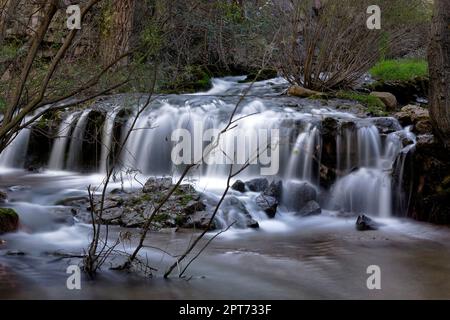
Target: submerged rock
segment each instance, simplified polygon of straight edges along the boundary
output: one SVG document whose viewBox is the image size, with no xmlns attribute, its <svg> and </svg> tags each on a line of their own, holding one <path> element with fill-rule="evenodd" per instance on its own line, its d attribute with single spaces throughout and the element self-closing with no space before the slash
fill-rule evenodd
<svg viewBox="0 0 450 320">
<path fill-rule="evenodd" d="M 358 231 L 377 230 L 380 226 L 381 225 L 370 218 L 364 215 L 360 215 L 357 217 L 356 224 L 355 224 Z"/>
<path fill-rule="evenodd" d="M 0 208 L 0 234 L 2 233 L 13 232 L 18 230 L 19 226 L 19 217 L 15 210 L 10 208 Z"/>
</svg>

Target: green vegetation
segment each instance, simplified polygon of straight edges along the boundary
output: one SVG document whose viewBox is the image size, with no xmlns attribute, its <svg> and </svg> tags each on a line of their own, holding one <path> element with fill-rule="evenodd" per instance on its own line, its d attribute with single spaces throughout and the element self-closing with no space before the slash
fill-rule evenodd
<svg viewBox="0 0 450 320">
<path fill-rule="evenodd" d="M 2 62 L 10 59 L 15 57 L 19 48 L 19 46 L 17 43 L 11 42 L 12 43 L 7 43 L 1 46 L 0 47 L 0 62 Z"/>
<path fill-rule="evenodd" d="M 385 110 L 385 106 L 383 102 L 377 97 L 352 91 L 340 91 L 336 93 L 336 98 L 348 100 L 356 101 L 362 104 L 366 107 L 368 112 L 374 115 L 381 116 L 386 114 Z"/>
<path fill-rule="evenodd" d="M 3 113 L 5 108 L 6 108 L 6 102 L 4 98 L 0 96 L 0 113 Z"/>
<path fill-rule="evenodd" d="M 15 217 L 15 218 L 19 216 L 17 214 L 14 209 L 8 208 L 0 208 L 0 215 L 7 216 L 7 215 L 10 216 Z"/>
<path fill-rule="evenodd" d="M 428 64 L 426 60 L 418 59 L 399 59 L 395 60 L 384 60 L 379 62 L 373 67 L 369 71 L 372 76 L 380 80 L 386 81 L 393 80 L 400 80 L 405 81 L 413 79 L 417 77 L 426 77 L 428 74 Z"/>
</svg>

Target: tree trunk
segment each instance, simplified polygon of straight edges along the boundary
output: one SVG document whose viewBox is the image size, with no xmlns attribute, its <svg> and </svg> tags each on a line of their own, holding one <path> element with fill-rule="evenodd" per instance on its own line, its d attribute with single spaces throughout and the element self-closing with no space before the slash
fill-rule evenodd
<svg viewBox="0 0 450 320">
<path fill-rule="evenodd" d="M 0 0 L 0 45 L 4 45 L 3 44 L 8 26 L 8 22 L 10 21 L 13 14 L 14 9 L 15 5 L 14 0 Z"/>
<path fill-rule="evenodd" d="M 428 54 L 430 78 L 430 114 L 434 125 L 435 131 L 446 147 L 450 148 L 450 0 L 435 0 L 435 4 L 431 30 L 431 41 Z"/>
<path fill-rule="evenodd" d="M 100 54 L 103 64 L 108 65 L 125 53 L 128 52 L 131 46 L 131 42 L 133 27 L 133 20 L 135 8 L 135 0 L 113 0 L 110 11 L 106 14 L 110 16 L 106 18 L 111 21 L 105 25 L 104 35 Z M 118 65 L 124 65 L 128 64 L 128 56 L 119 62 Z"/>
</svg>

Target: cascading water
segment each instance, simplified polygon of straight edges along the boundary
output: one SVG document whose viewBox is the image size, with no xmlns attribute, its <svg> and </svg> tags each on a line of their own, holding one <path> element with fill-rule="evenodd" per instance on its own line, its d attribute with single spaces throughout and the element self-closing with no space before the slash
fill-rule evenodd
<svg viewBox="0 0 450 320">
<path fill-rule="evenodd" d="M 296 142 L 292 151 L 287 169 L 286 179 L 296 179 L 305 180 L 311 183 L 315 183 L 315 176 L 313 173 L 313 162 L 315 159 L 315 152 L 318 147 L 320 147 L 320 137 L 318 128 L 309 123 L 304 131 L 298 135 Z"/>
<path fill-rule="evenodd" d="M 108 165 L 111 151 L 113 144 L 113 131 L 116 117 L 118 111 L 114 111 L 110 114 L 107 114 L 105 121 L 103 125 L 103 130 L 101 142 L 101 152 L 100 169 L 100 173 L 106 173 L 108 169 Z"/>
<path fill-rule="evenodd" d="M 67 145 L 70 138 L 70 132 L 72 128 L 73 120 L 80 113 L 73 113 L 68 116 L 62 121 L 58 130 L 57 137 L 54 142 L 53 145 L 49 161 L 48 168 L 56 170 L 60 170 L 63 169 L 66 152 Z"/>
<path fill-rule="evenodd" d="M 322 207 L 330 210 L 389 217 L 392 213 L 392 174 L 394 162 L 406 151 L 401 142 L 400 134 L 413 135 L 406 129 L 402 130 L 395 119 L 390 119 L 399 127 L 388 134 L 381 132 L 373 119 L 357 117 L 349 113 L 339 112 L 329 108 L 313 106 L 309 101 L 307 105 L 291 107 L 295 98 L 274 98 L 271 91 L 267 98 L 248 97 L 244 99 L 234 115 L 232 129 L 220 136 L 219 147 L 209 154 L 193 175 L 200 179 L 217 179 L 223 182 L 228 174 L 230 163 L 236 161 L 241 165 L 261 150 L 263 146 L 259 144 L 257 150 L 252 148 L 252 141 L 261 140 L 271 136 L 271 129 L 280 129 L 279 171 L 268 179 L 282 179 L 284 189 L 290 189 L 289 182 L 297 185 L 307 183 L 319 193 Z M 188 156 L 193 162 L 201 159 L 205 147 L 215 135 L 208 135 L 210 129 L 222 130 L 227 124 L 237 101 L 236 95 L 244 91 L 245 87 L 229 80 L 214 81 L 215 87 L 205 95 L 166 96 L 155 101 L 150 109 L 141 114 L 120 155 L 120 161 L 124 169 L 135 169 L 146 175 L 176 175 L 180 168 L 172 162 L 174 146 L 180 142 L 174 134 L 174 129 L 181 129 L 192 137 L 189 147 L 190 155 L 176 154 L 174 158 Z M 69 114 L 60 125 L 51 153 L 47 168 L 75 170 L 79 168 L 91 110 Z M 133 120 L 133 115 L 121 126 L 122 137 L 115 136 L 116 118 L 121 109 L 116 102 L 105 115 L 100 136 L 101 155 L 100 164 L 97 169 L 104 175 L 108 156 L 115 140 L 123 139 Z M 30 131 L 24 128 L 13 143 L 0 157 L 0 165 L 20 167 L 19 158 L 23 160 Z M 324 147 L 324 123 L 328 118 L 337 122 L 339 129 L 333 134 L 335 148 Z M 253 163 L 238 178 L 250 178 L 261 175 L 261 163 Z M 323 184 L 322 170 L 326 166 L 336 174 L 329 185 Z M 256 84 L 256 93 L 269 86 L 265 81 Z M 282 84 L 277 79 L 273 88 Z M 236 149 L 245 150 L 236 156 Z M 397 160 L 402 169 L 406 164 Z M 322 155 L 328 159 L 325 166 Z M 266 135 L 258 136 L 261 131 Z M 289 195 L 294 198 L 299 195 Z"/>
<path fill-rule="evenodd" d="M 11 168 L 18 168 L 23 167 L 25 160 L 27 150 L 30 136 L 30 129 L 25 128 L 20 131 L 11 143 L 1 152 L 0 157 L 0 167 Z"/>
<path fill-rule="evenodd" d="M 77 165 L 79 164 L 79 160 L 81 156 L 83 141 L 85 131 L 90 110 L 85 110 L 83 112 L 78 120 L 74 130 L 71 136 L 70 144 L 67 158 L 67 162 L 66 167 L 70 170 L 76 169 Z"/>
</svg>

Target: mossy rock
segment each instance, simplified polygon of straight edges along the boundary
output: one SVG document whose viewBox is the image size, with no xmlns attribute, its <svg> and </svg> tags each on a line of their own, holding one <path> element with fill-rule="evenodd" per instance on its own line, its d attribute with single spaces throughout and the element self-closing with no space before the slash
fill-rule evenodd
<svg viewBox="0 0 450 320">
<path fill-rule="evenodd" d="M 0 235 L 1 233 L 12 232 L 17 231 L 17 230 L 19 226 L 19 217 L 15 210 L 10 208 L 0 208 Z"/>
<path fill-rule="evenodd" d="M 211 79 L 212 74 L 205 68 L 200 66 L 187 66 L 176 78 L 162 85 L 160 89 L 162 93 L 172 94 L 185 93 L 193 93 L 201 91 L 206 91 L 212 88 L 212 84 Z"/>
</svg>

